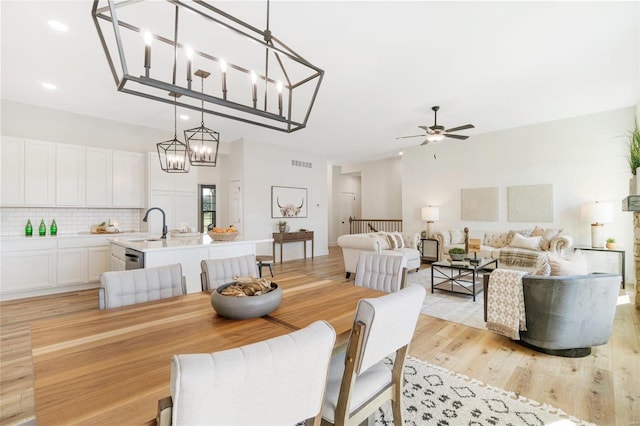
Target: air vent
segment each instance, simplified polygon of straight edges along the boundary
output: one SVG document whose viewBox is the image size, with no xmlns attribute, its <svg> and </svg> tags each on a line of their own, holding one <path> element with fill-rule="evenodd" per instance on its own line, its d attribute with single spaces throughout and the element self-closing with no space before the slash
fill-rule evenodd
<svg viewBox="0 0 640 426">
<path fill-rule="evenodd" d="M 297 167 L 312 168 L 312 163 L 310 162 L 301 161 L 297 160 L 291 160 L 291 165 Z"/>
</svg>

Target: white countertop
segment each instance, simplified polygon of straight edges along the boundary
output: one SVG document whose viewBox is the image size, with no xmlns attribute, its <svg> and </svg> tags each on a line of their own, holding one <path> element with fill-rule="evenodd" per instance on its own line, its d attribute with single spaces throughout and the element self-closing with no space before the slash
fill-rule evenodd
<svg viewBox="0 0 640 426">
<path fill-rule="evenodd" d="M 134 238 L 141 238 L 148 235 L 148 232 L 130 231 L 125 231 L 117 233 L 104 233 L 96 234 L 89 232 L 65 233 L 59 233 L 55 236 L 51 236 L 48 232 L 46 236 L 39 236 L 36 228 L 33 235 L 28 237 L 24 235 L 9 235 L 1 236 L 0 239 L 3 241 L 37 240 L 76 238 L 114 237 L 119 236 Z"/>
<path fill-rule="evenodd" d="M 274 240 L 271 238 L 249 238 L 239 235 L 235 240 L 229 241 L 214 241 L 206 234 L 202 234 L 198 236 L 180 237 L 172 237 L 168 234 L 167 239 L 163 240 L 156 236 L 146 238 L 144 237 L 121 237 L 108 239 L 109 241 L 120 246 L 133 249 L 144 252 L 154 251 L 167 249 L 186 248 L 198 248 L 206 246 L 214 246 L 233 245 L 251 243 L 269 243 Z"/>
</svg>

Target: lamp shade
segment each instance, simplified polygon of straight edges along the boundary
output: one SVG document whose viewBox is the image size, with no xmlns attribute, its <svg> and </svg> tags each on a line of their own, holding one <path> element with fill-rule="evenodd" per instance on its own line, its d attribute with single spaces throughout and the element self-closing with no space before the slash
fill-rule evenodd
<svg viewBox="0 0 640 426">
<path fill-rule="evenodd" d="M 607 202 L 595 202 L 593 203 L 587 203 L 582 206 L 582 216 L 584 220 L 594 224 L 597 223 L 608 223 L 613 222 L 614 211 L 614 207 L 613 203 Z"/>
<path fill-rule="evenodd" d="M 421 219 L 428 222 L 434 222 L 439 220 L 439 207 L 431 206 L 425 206 L 427 207 L 422 207 L 421 212 Z"/>
</svg>

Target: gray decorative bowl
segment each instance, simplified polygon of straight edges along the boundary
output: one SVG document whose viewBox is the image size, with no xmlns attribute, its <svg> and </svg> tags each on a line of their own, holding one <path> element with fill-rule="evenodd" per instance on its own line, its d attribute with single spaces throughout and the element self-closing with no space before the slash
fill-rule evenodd
<svg viewBox="0 0 640 426">
<path fill-rule="evenodd" d="M 275 289 L 268 293 L 256 296 L 252 296 L 238 297 L 222 295 L 220 291 L 235 283 L 229 283 L 219 287 L 211 294 L 211 304 L 216 313 L 224 317 L 234 319 L 245 319 L 261 317 L 270 313 L 278 307 L 282 299 L 282 290 L 276 283 L 270 283 Z"/>
<path fill-rule="evenodd" d="M 451 260 L 457 261 L 461 261 L 465 259 L 467 255 L 466 253 L 456 254 L 449 253 Z"/>
</svg>

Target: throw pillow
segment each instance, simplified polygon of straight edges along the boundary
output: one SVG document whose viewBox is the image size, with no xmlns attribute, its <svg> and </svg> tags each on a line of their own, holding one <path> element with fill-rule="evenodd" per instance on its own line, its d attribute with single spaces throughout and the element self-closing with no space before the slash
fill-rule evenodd
<svg viewBox="0 0 640 426">
<path fill-rule="evenodd" d="M 395 240 L 396 245 L 395 243 L 396 248 L 405 248 L 404 241 L 401 234 L 398 232 L 394 232 L 390 234 Z"/>
<path fill-rule="evenodd" d="M 397 248 L 397 244 L 396 240 L 390 233 L 384 232 L 380 232 L 380 233 L 387 241 L 388 245 L 388 249 L 393 249 Z"/>
<path fill-rule="evenodd" d="M 464 231 L 462 230 L 450 230 L 451 242 L 452 246 L 454 244 L 464 244 L 465 240 Z"/>
<path fill-rule="evenodd" d="M 573 255 L 565 258 L 549 253 L 547 255 L 551 270 L 551 276 L 578 275 L 584 275 L 588 274 L 588 269 L 586 259 L 581 253 L 577 252 Z"/>
<path fill-rule="evenodd" d="M 525 237 L 518 233 L 513 236 L 510 246 L 519 248 L 535 250 L 540 250 L 540 245 L 542 238 L 541 236 L 529 237 Z"/>
<path fill-rule="evenodd" d="M 541 254 L 537 257 L 534 275 L 547 276 L 551 276 L 551 267 L 548 258 L 546 254 Z"/>
<path fill-rule="evenodd" d="M 550 246 L 551 240 L 560 234 L 564 229 L 551 229 L 553 228 L 546 229 L 536 226 L 531 233 L 531 236 L 541 236 L 542 240 L 540 246 L 542 250 L 546 251 L 550 250 Z"/>
<path fill-rule="evenodd" d="M 519 234 L 525 237 L 529 237 L 531 235 L 532 229 L 524 229 L 522 230 L 510 230 L 507 236 L 506 246 L 507 245 L 508 246 L 512 245 L 511 243 L 513 238 L 515 234 Z"/>
</svg>

